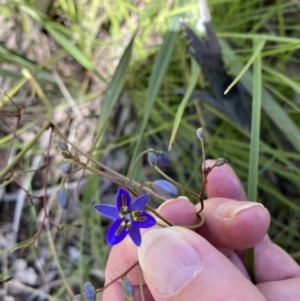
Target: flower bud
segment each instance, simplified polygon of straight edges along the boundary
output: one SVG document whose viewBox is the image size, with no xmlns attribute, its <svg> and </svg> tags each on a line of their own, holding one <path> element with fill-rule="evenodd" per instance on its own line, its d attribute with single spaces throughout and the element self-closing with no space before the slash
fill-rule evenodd
<svg viewBox="0 0 300 301">
<path fill-rule="evenodd" d="M 157 157 L 153 152 L 149 152 L 148 155 L 148 161 L 150 165 L 155 166 L 157 165 Z"/>
<path fill-rule="evenodd" d="M 96 292 L 94 287 L 90 282 L 86 282 L 84 285 L 84 289 L 85 293 L 86 301 L 95 301 L 96 299 Z"/>
<path fill-rule="evenodd" d="M 62 166 L 62 168 L 63 172 L 67 174 L 70 174 L 72 171 L 73 164 L 70 162 L 66 163 Z"/>
<path fill-rule="evenodd" d="M 67 209 L 69 204 L 69 194 L 67 189 L 63 187 L 58 190 L 58 199 L 61 205 L 64 209 Z"/>
<path fill-rule="evenodd" d="M 201 139 L 203 139 L 205 136 L 205 134 L 202 128 L 203 127 L 199 128 L 198 128 L 196 132 L 197 137 Z"/>
<path fill-rule="evenodd" d="M 58 145 L 62 150 L 66 151 L 70 150 L 68 148 L 68 146 L 64 141 L 60 141 L 59 140 Z"/>
<path fill-rule="evenodd" d="M 172 164 L 172 160 L 169 154 L 163 151 L 159 151 L 158 154 L 157 158 L 160 163 L 166 166 L 170 167 Z"/>
<path fill-rule="evenodd" d="M 126 298 L 131 299 L 133 298 L 134 294 L 134 288 L 132 284 L 127 278 L 123 278 L 122 283 L 123 291 Z"/>
<path fill-rule="evenodd" d="M 222 166 L 223 165 L 227 162 L 229 161 L 223 158 L 218 158 L 215 162 L 216 163 L 213 165 L 217 166 Z"/>
<path fill-rule="evenodd" d="M 69 159 L 73 158 L 72 154 L 68 151 L 63 150 L 61 154 L 62 154 L 62 155 L 65 159 Z"/>
<path fill-rule="evenodd" d="M 165 197 L 169 198 L 177 197 L 178 195 L 178 189 L 176 186 L 169 182 L 165 180 L 157 180 L 151 183 L 151 188 L 157 193 Z"/>
</svg>

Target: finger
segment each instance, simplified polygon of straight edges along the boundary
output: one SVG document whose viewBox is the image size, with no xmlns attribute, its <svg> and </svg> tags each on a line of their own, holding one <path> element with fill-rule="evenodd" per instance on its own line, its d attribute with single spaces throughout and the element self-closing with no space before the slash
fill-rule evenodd
<svg viewBox="0 0 300 301">
<path fill-rule="evenodd" d="M 241 300 L 248 301 L 265 299 L 255 286 L 248 280 L 243 275 L 230 261 L 203 238 L 192 231 L 179 227 L 172 227 L 161 229 L 150 229 L 143 237 L 143 244 L 138 250 L 138 256 L 140 264 L 143 270 L 144 277 L 153 297 L 157 301 L 178 301 L 182 300 L 189 301 L 199 300 L 201 295 L 201 300 Z"/>
<path fill-rule="evenodd" d="M 117 245 L 112 248 L 107 262 L 105 274 L 105 285 L 106 285 L 118 278 L 127 271 L 133 265 L 137 262 L 137 248 L 128 237 L 123 241 Z M 103 295 L 103 301 L 120 300 L 124 300 L 124 291 L 122 285 L 122 279 L 118 279 L 117 281 L 110 285 L 104 290 Z M 140 295 L 140 277 L 142 277 L 142 284 L 144 281 L 142 275 L 139 270 L 139 266 L 137 266 L 127 273 L 126 278 L 130 281 L 134 288 L 134 300 L 141 300 Z M 153 299 L 149 290 L 147 286 L 143 285 L 143 290 L 144 296 L 146 301 L 152 301 Z"/>
<path fill-rule="evenodd" d="M 197 212 L 195 206 L 191 203 L 187 197 L 181 196 L 179 198 L 168 200 L 165 202 L 158 208 L 158 212 L 165 218 L 178 226 L 189 226 L 194 225 L 200 222 L 199 218 L 197 216 Z"/>
<path fill-rule="evenodd" d="M 108 260 L 106 267 L 106 279 L 105 284 L 107 284 L 119 276 L 123 273 L 138 260 L 137 255 L 137 249 L 130 239 L 128 237 L 123 241 L 112 248 Z M 192 225 L 198 223 L 195 206 L 185 197 L 179 197 L 179 198 L 166 201 L 158 210 L 166 219 L 178 225 Z M 124 294 L 121 283 L 121 279 L 111 285 L 104 291 L 103 298 L 104 301 L 115 300 L 121 300 L 120 296 L 124 297 Z M 139 287 L 140 279 L 139 268 L 136 267 L 126 275 L 135 288 L 136 294 L 139 295 Z M 144 291 L 146 300 L 151 300 L 149 290 L 145 287 Z M 146 230 L 141 232 L 146 232 Z M 139 300 L 137 296 L 137 300 Z"/>
<path fill-rule="evenodd" d="M 289 279 L 294 278 L 300 278 L 300 268 L 298 264 L 282 249 L 278 246 L 273 243 L 268 236 L 265 236 L 263 240 L 255 247 L 255 277 L 257 283 L 265 282 L 269 282 Z"/>
<path fill-rule="evenodd" d="M 278 301 L 284 300 L 287 301 L 291 301 L 298 300 L 300 295 L 300 267 L 286 252 L 272 242 L 267 235 L 255 249 L 255 277 L 258 288 L 266 298 L 267 300 Z"/>
<path fill-rule="evenodd" d="M 240 250 L 252 247 L 260 242 L 267 232 L 270 222 L 270 216 L 268 210 L 259 203 L 243 201 L 238 201 L 222 198 L 213 198 L 205 201 L 204 209 L 202 213 L 205 218 L 205 222 L 203 226 L 196 231 L 207 239 L 211 243 L 216 247 L 221 248 L 225 248 L 233 250 Z M 198 204 L 196 208 L 200 208 Z"/>
<path fill-rule="evenodd" d="M 227 163 L 223 165 L 218 167 L 213 168 L 209 174 L 207 179 L 206 190 L 209 198 L 220 197 L 232 199 L 237 200 L 247 200 L 246 195 L 240 181 L 233 170 Z M 206 167 L 212 167 L 216 160 L 206 160 Z"/>
<path fill-rule="evenodd" d="M 213 199 L 205 201 L 205 209 L 202 213 L 205 217 L 205 224 L 196 231 L 221 250 L 238 269 L 247 277 L 249 277 L 243 263 L 233 250 L 240 249 L 244 249 L 255 245 L 261 241 L 262 237 L 266 234 L 270 220 L 269 215 L 259 204 L 250 202 L 242 202 L 225 199 Z M 195 207 L 184 197 L 180 197 L 182 198 L 166 201 L 159 209 L 160 214 L 178 225 L 196 225 L 199 221 L 195 214 L 199 206 Z M 257 204 L 259 208 L 257 212 L 244 212 L 244 216 L 237 215 L 237 209 L 242 209 L 245 211 L 251 209 L 246 207 L 249 205 Z M 230 222 L 228 218 L 218 217 L 218 207 L 223 207 L 224 213 L 228 216 L 236 214 L 235 220 Z"/>
<path fill-rule="evenodd" d="M 289 279 L 285 280 L 268 282 L 259 284 L 257 286 L 259 290 L 260 290 L 267 300 L 278 301 L 292 301 L 299 300 L 300 292 L 300 278 L 296 278 L 292 279 Z"/>
</svg>

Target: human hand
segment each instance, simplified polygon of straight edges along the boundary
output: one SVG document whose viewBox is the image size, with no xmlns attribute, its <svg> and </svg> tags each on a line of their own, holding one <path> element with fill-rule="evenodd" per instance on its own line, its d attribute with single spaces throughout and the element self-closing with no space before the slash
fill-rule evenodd
<svg viewBox="0 0 300 301">
<path fill-rule="evenodd" d="M 246 201 L 246 195 L 236 175 L 227 164 L 212 170 L 208 177 L 207 190 L 209 198 L 205 203 L 203 214 L 205 218 L 205 224 L 195 232 L 181 227 L 157 228 L 148 229 L 143 232 L 142 245 L 138 249 L 128 237 L 122 242 L 112 248 L 108 261 L 106 271 L 106 284 L 115 279 L 138 260 L 143 271 L 144 281 L 143 291 L 146 301 L 160 301 L 231 300 L 258 301 L 262 300 L 283 301 L 300 300 L 300 269 L 297 263 L 284 251 L 279 247 L 271 242 L 267 234 L 270 218 L 268 211 L 259 204 Z M 194 207 L 184 196 L 166 202 L 158 209 L 159 213 L 177 225 L 192 225 L 197 223 L 196 212 L 199 206 Z M 255 271 L 256 285 L 252 284 L 244 265 L 246 250 L 255 245 Z M 124 300 L 124 295 L 121 282 L 115 282 L 104 291 L 103 301 Z M 126 276 L 135 287 L 135 301 L 141 300 L 139 285 L 139 269 L 137 266 Z M 212 166 L 214 161 L 208 160 L 207 165 Z"/>
</svg>

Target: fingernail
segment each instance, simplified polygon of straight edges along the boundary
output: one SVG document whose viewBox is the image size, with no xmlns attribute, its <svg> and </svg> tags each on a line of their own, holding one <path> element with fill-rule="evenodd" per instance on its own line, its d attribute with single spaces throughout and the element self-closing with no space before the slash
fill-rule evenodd
<svg viewBox="0 0 300 301">
<path fill-rule="evenodd" d="M 165 229 L 153 229 L 149 231 L 144 235 L 142 244 L 138 251 L 139 262 L 148 285 L 152 289 L 154 288 L 160 295 L 169 296 L 177 293 L 193 278 L 199 273 L 202 267 L 202 261 L 201 256 L 179 233 L 172 229 L 163 228 Z"/>
<path fill-rule="evenodd" d="M 217 214 L 222 217 L 225 218 L 233 218 L 240 212 L 247 209 L 255 207 L 261 207 L 265 208 L 262 204 L 254 202 L 228 202 L 230 203 L 223 204 L 217 208 Z"/>
<path fill-rule="evenodd" d="M 161 212 L 162 208 L 166 207 L 164 206 L 169 206 L 170 204 L 174 205 L 174 203 L 180 201 L 184 200 L 190 202 L 188 198 L 185 196 L 179 196 L 179 197 L 171 199 L 166 200 L 158 209 L 158 212 Z"/>
</svg>

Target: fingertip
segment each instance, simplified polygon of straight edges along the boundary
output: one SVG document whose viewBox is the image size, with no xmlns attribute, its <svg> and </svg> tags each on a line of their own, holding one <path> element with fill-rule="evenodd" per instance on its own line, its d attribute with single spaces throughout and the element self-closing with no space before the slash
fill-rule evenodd
<svg viewBox="0 0 300 301">
<path fill-rule="evenodd" d="M 240 250 L 249 248 L 259 243 L 267 232 L 270 222 L 270 215 L 267 209 L 258 203 L 243 201 L 238 201 L 222 198 L 213 198 L 205 201 L 205 204 L 203 214 L 206 220 L 204 224 L 197 232 L 203 236 L 212 243 L 215 247 L 226 248 L 236 250 Z"/>
<path fill-rule="evenodd" d="M 161 205 L 158 209 L 158 212 L 165 218 L 175 224 L 179 226 L 185 226 L 192 225 L 197 223 L 197 218 L 195 206 L 190 202 L 188 198 L 184 196 L 180 196 L 179 198 L 173 199 L 168 200 Z"/>
<path fill-rule="evenodd" d="M 237 200 L 247 200 L 245 192 L 241 183 L 239 179 L 233 170 L 228 164 L 223 164 L 225 165 L 215 167 L 211 170 L 208 176 L 207 181 L 206 188 L 207 194 L 209 198 L 217 197 L 221 197 L 226 198 Z M 206 167 L 212 167 L 216 160 L 205 160 Z"/>
<path fill-rule="evenodd" d="M 147 283 L 154 296 L 171 296 L 177 293 L 192 279 L 199 273 L 203 266 L 201 256 L 176 230 L 177 226 L 172 228 L 154 229 L 147 232 L 143 237 L 143 243 L 138 252 L 138 256 L 140 265 L 144 272 L 144 276 Z"/>
</svg>

